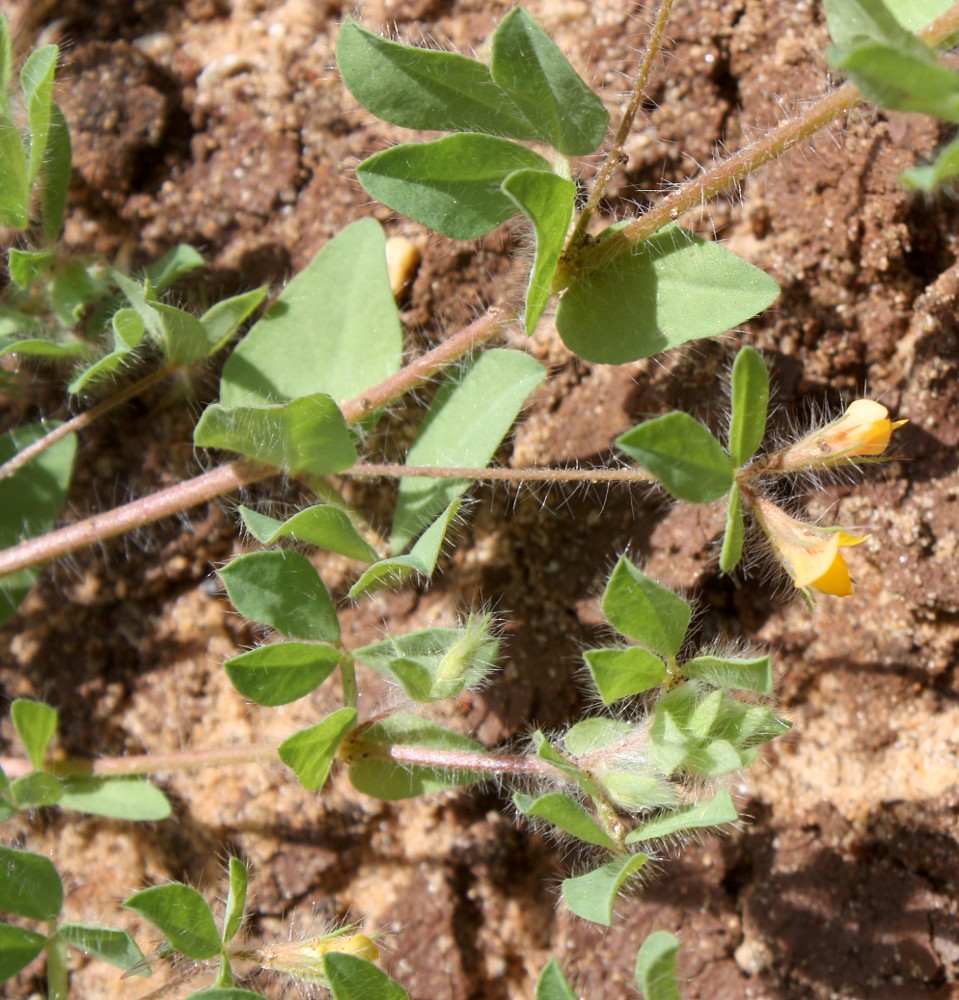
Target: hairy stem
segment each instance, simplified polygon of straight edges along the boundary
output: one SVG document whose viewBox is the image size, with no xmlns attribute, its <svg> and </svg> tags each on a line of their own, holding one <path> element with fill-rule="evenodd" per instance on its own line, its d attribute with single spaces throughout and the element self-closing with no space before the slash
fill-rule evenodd
<svg viewBox="0 0 959 1000">
<path fill-rule="evenodd" d="M 109 398 L 59 425 L 12 457 L 0 467 L 0 480 L 10 477 L 57 442 L 70 434 L 79 432 L 90 426 L 94 421 L 172 374 L 178 366 L 167 365 L 143 377 Z"/>
<path fill-rule="evenodd" d="M 496 774 L 556 777 L 560 772 L 545 760 L 509 755 L 498 755 L 477 751 L 442 750 L 412 745 L 393 744 L 389 745 L 360 745 L 355 752 L 357 758 L 371 758 L 391 760 L 404 765 L 492 775 Z"/>
<path fill-rule="evenodd" d="M 516 483 L 539 482 L 634 483 L 651 484 L 657 481 L 653 476 L 644 470 L 635 468 L 593 469 L 564 469 L 545 467 L 496 468 L 443 467 L 437 466 L 412 466 L 393 464 L 359 463 L 338 475 L 349 477 L 368 478 L 389 478 L 424 477 L 442 479 L 464 479 L 484 481 L 499 481 Z"/>
<path fill-rule="evenodd" d="M 613 174 L 623 158 L 625 142 L 632 128 L 641 103 L 646 94 L 655 59 L 662 47 L 674 0 L 662 0 L 656 13 L 641 65 L 633 84 L 631 95 L 624 111 L 622 120 L 600 171 L 593 185 L 588 199 L 572 233 L 567 240 L 566 251 L 575 251 L 582 241 L 591 218 L 605 195 Z"/>
<path fill-rule="evenodd" d="M 0 551 L 0 576 L 35 566 L 173 515 L 279 473 L 280 469 L 249 459 L 240 459 L 223 465 L 203 474 L 114 509 Z M 340 407 L 348 424 L 354 424 L 371 415 L 496 335 L 511 315 L 492 311 L 458 332 L 378 385 Z"/>
<path fill-rule="evenodd" d="M 740 183 L 763 166 L 782 155 L 794 146 L 807 139 L 864 100 L 862 92 L 853 83 L 847 83 L 793 118 L 781 123 L 766 135 L 682 185 L 639 218 L 598 243 L 584 249 L 558 272 L 553 291 L 558 291 L 568 286 L 578 274 L 601 267 L 623 252 L 647 239 L 666 225 Z M 920 38 L 933 47 L 943 44 L 959 30 L 959 1 L 920 33 Z"/>
</svg>

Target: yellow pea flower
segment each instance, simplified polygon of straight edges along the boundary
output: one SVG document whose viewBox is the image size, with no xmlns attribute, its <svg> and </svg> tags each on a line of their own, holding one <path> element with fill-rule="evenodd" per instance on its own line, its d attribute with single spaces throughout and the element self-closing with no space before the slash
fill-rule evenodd
<svg viewBox="0 0 959 1000">
<path fill-rule="evenodd" d="M 833 596 L 843 597 L 853 594 L 853 584 L 841 549 L 860 544 L 870 536 L 854 536 L 843 531 L 819 528 L 797 520 L 773 503 L 758 497 L 752 497 L 753 510 L 777 557 L 798 589 L 811 589 Z"/>
<path fill-rule="evenodd" d="M 823 428 L 811 434 L 779 453 L 775 468 L 785 472 L 794 472 L 838 464 L 847 459 L 874 458 L 882 455 L 887 448 L 893 431 L 909 421 L 890 419 L 887 408 L 874 400 L 860 399 L 850 404 L 843 415 Z"/>
</svg>

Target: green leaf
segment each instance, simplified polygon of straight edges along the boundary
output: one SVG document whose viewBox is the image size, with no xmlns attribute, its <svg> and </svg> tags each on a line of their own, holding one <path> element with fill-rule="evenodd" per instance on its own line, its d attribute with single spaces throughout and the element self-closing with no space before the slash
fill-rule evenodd
<svg viewBox="0 0 959 1000">
<path fill-rule="evenodd" d="M 441 552 L 450 525 L 459 511 L 460 501 L 454 500 L 421 536 L 408 554 L 383 559 L 370 566 L 351 587 L 347 597 L 354 600 L 383 586 L 400 586 L 416 573 L 422 580 L 428 580 L 432 575 Z"/>
<path fill-rule="evenodd" d="M 727 789 L 720 789 L 713 798 L 707 801 L 666 812 L 626 835 L 626 844 L 632 844 L 665 839 L 690 830 L 708 828 L 736 822 L 739 816 Z"/>
<path fill-rule="evenodd" d="M 537 980 L 534 1000 L 577 1000 L 576 994 L 572 991 L 560 966 L 556 959 L 550 959 L 541 972 Z"/>
<path fill-rule="evenodd" d="M 739 352 L 733 365 L 731 377 L 731 399 L 732 411 L 728 438 L 730 460 L 735 468 L 742 467 L 752 458 L 762 441 L 765 431 L 770 388 L 768 372 L 761 355 L 753 348 L 743 347 Z"/>
<path fill-rule="evenodd" d="M 606 771 L 602 776 L 602 786 L 606 793 L 616 806 L 628 812 L 646 812 L 651 809 L 676 807 L 678 800 L 676 788 L 660 775 L 625 769 Z M 630 765 L 628 755 L 622 759 L 625 764 Z"/>
<path fill-rule="evenodd" d="M 726 573 L 730 573 L 739 563 L 742 557 L 745 529 L 740 490 L 735 484 L 729 494 L 727 507 L 726 522 L 719 562 L 720 569 Z"/>
<path fill-rule="evenodd" d="M 566 346 L 586 360 L 598 363 L 621 364 L 656 354 L 689 341 L 716 336 L 747 321 L 773 303 L 779 294 L 779 286 L 765 273 L 718 244 L 705 241 L 679 226 L 670 226 L 601 267 L 584 274 L 567 289 L 557 308 L 556 325 Z"/>
<path fill-rule="evenodd" d="M 256 993 L 242 988 L 234 987 L 212 987 L 189 994 L 189 1000 L 263 1000 L 263 994 Z"/>
<path fill-rule="evenodd" d="M 357 101 L 383 121 L 411 129 L 464 132 L 478 132 L 524 140 L 537 139 L 540 133 L 522 114 L 494 81 L 489 69 L 482 63 L 459 54 L 413 47 L 389 41 L 347 19 L 341 28 L 337 44 L 337 62 L 344 84 Z"/>
<path fill-rule="evenodd" d="M 342 554 L 358 561 L 373 562 L 378 558 L 376 551 L 365 540 L 344 510 L 331 504 L 318 504 L 300 511 L 284 522 L 240 505 L 238 511 L 245 527 L 256 540 L 265 545 L 270 545 L 283 538 L 288 537 L 299 542 Z"/>
<path fill-rule="evenodd" d="M 869 100 L 883 107 L 904 112 L 920 112 L 959 123 L 959 75 L 938 63 L 929 49 L 931 58 L 903 51 L 896 47 L 877 43 L 865 43 L 845 52 L 830 51 L 830 64 L 847 74 Z"/>
<path fill-rule="evenodd" d="M 8 20 L 4 14 L 0 13 L 0 111 L 5 113 L 9 102 L 13 66 L 12 43 Z"/>
<path fill-rule="evenodd" d="M 517 791 L 513 796 L 513 801 L 517 809 L 525 815 L 544 819 L 570 835 L 584 842 L 611 849 L 615 846 L 614 841 L 582 806 L 568 795 L 558 792 L 546 793 L 535 798 Z"/>
<path fill-rule="evenodd" d="M 89 306 L 100 301 L 109 294 L 111 289 L 104 276 L 100 275 L 98 265 L 85 266 L 78 261 L 73 261 L 58 269 L 53 275 L 49 291 L 51 305 L 59 322 L 66 327 L 70 327 L 82 320 L 85 312 Z"/>
<path fill-rule="evenodd" d="M 47 136 L 46 153 L 40 177 L 42 234 L 45 245 L 50 246 L 56 244 L 62 227 L 72 170 L 72 147 L 68 125 L 58 103 L 50 102 L 50 122 Z"/>
<path fill-rule="evenodd" d="M 535 124 L 539 138 L 547 142 L 562 154 L 569 156 L 590 154 L 601 144 L 609 126 L 609 116 L 599 99 L 583 81 L 563 54 L 538 23 L 524 10 L 516 8 L 504 17 L 493 35 L 490 74 L 527 120 Z"/>
<path fill-rule="evenodd" d="M 645 854 L 633 854 L 612 861 L 583 875 L 565 879 L 562 885 L 562 894 L 568 908 L 577 916 L 607 926 L 611 925 L 616 896 L 629 878 L 640 870 L 649 859 Z"/>
<path fill-rule="evenodd" d="M 61 782 L 52 774 L 40 771 L 36 771 L 14 780 L 11 784 L 11 794 L 16 807 L 21 810 L 40 808 L 57 804 L 62 798 L 62 791 Z"/>
<path fill-rule="evenodd" d="M 205 359 L 212 351 L 205 327 L 196 317 L 182 309 L 159 302 L 154 302 L 151 306 L 159 318 L 162 328 L 162 336 L 158 339 L 168 363 L 190 365 Z"/>
<path fill-rule="evenodd" d="M 754 691 L 766 695 L 772 694 L 774 681 L 770 657 L 766 656 L 750 659 L 705 655 L 686 662 L 683 666 L 683 672 L 689 679 L 697 679 L 718 688 Z"/>
<path fill-rule="evenodd" d="M 59 805 L 82 813 L 138 822 L 154 822 L 168 818 L 172 812 L 172 806 L 163 792 L 148 780 L 137 777 L 98 778 L 94 777 L 72 777 L 66 779 Z"/>
<path fill-rule="evenodd" d="M 225 364 L 220 384 L 220 402 L 225 405 L 277 402 L 322 392 L 339 401 L 350 399 L 387 378 L 399 368 L 402 358 L 402 331 L 387 272 L 384 233 L 375 219 L 363 219 L 346 227 L 315 256 L 312 262 L 288 284 L 280 296 L 241 341 Z"/>
<path fill-rule="evenodd" d="M 617 631 L 644 644 L 663 657 L 675 656 L 683 644 L 691 617 L 691 609 L 688 603 L 676 594 L 645 576 L 625 556 L 620 558 L 609 579 L 602 600 L 603 615 Z"/>
<path fill-rule="evenodd" d="M 211 404 L 204 411 L 194 431 L 194 441 L 197 446 L 235 451 L 274 466 L 290 475 L 306 474 L 320 476 L 350 468 L 356 462 L 357 456 L 351 435 L 339 408 L 329 396 L 319 393 L 275 404 L 232 405 Z"/>
<path fill-rule="evenodd" d="M 395 744 L 405 744 L 437 750 L 458 750 L 482 753 L 486 748 L 472 740 L 420 717 L 398 712 L 367 728 L 356 741 L 356 748 L 350 767 L 350 779 L 355 788 L 364 793 L 383 800 L 392 801 L 451 789 L 459 785 L 486 780 L 488 776 L 485 772 L 453 771 L 416 766 L 406 766 L 385 758 L 370 756 L 362 758 L 363 748 L 386 748 Z"/>
<path fill-rule="evenodd" d="M 328 777 L 339 746 L 344 738 L 355 726 L 357 715 L 356 709 L 347 707 L 334 711 L 318 724 L 296 733 L 282 742 L 279 748 L 279 756 L 295 773 L 301 785 L 308 790 L 321 789 Z"/>
<path fill-rule="evenodd" d="M 226 661 L 224 667 L 231 682 L 239 692 L 259 705 L 271 707 L 290 703 L 307 695 L 325 681 L 340 661 L 340 653 L 334 648 L 313 643 L 275 643 L 257 648 Z"/>
<path fill-rule="evenodd" d="M 926 193 L 932 193 L 939 187 L 959 175 L 959 138 L 940 150 L 935 160 L 929 165 L 916 167 L 905 171 L 900 175 L 900 182 L 905 188 L 921 190 Z"/>
<path fill-rule="evenodd" d="M 323 642 L 338 642 L 340 635 L 339 623 L 332 600 L 318 573 L 307 558 L 298 552 L 286 551 L 261 551 L 238 557 L 217 572 L 238 612 L 256 622 L 272 627 L 286 637 Z"/>
<path fill-rule="evenodd" d="M 33 961 L 42 952 L 47 940 L 43 935 L 21 927 L 0 923 L 0 983 L 7 981 Z"/>
<path fill-rule="evenodd" d="M 40 921 L 54 921 L 61 911 L 64 895 L 63 885 L 54 865 L 47 857 L 24 851 L 16 850 L 0 845 L 0 911 Z"/>
<path fill-rule="evenodd" d="M 193 247 L 182 243 L 175 246 L 156 261 L 145 267 L 145 275 L 156 294 L 161 294 L 186 274 L 203 266 L 205 258 Z"/>
<path fill-rule="evenodd" d="M 117 310 L 111 318 L 114 337 L 114 347 L 111 352 L 80 371 L 69 384 L 68 391 L 72 394 L 79 394 L 92 383 L 116 372 L 122 367 L 143 338 L 145 330 L 142 318 L 135 309 L 124 307 Z"/>
<path fill-rule="evenodd" d="M 230 941 L 238 932 L 242 924 L 246 904 L 249 878 L 249 871 L 245 863 L 236 857 L 230 857 L 229 864 L 229 891 L 224 913 L 223 938 L 224 943 Z"/>
<path fill-rule="evenodd" d="M 530 356 L 518 351 L 494 349 L 482 353 L 463 371 L 449 380 L 436 394 L 416 439 L 407 456 L 406 464 L 414 466 L 485 467 L 496 451 L 528 397 L 545 376 L 545 369 Z M 438 480 L 422 477 L 408 477 L 401 480 L 390 540 L 392 552 L 401 552 L 415 536 L 470 485 L 468 480 Z"/>
<path fill-rule="evenodd" d="M 179 883 L 171 883 L 146 889 L 133 894 L 123 903 L 123 907 L 136 913 L 152 924 L 166 937 L 173 949 L 189 958 L 200 961 L 210 959 L 222 953 L 222 944 L 211 909 L 202 895 L 192 887 Z"/>
<path fill-rule="evenodd" d="M 50 268 L 55 258 L 54 251 L 26 251 L 10 248 L 8 255 L 8 267 L 11 280 L 20 288 L 26 289 L 40 276 L 46 273 Z"/>
<path fill-rule="evenodd" d="M 334 1000 L 398 1000 L 409 1000 L 409 995 L 401 986 L 370 962 L 351 954 L 340 952 L 327 952 L 322 959 L 325 977 Z"/>
<path fill-rule="evenodd" d="M 12 354 L 56 360 L 74 359 L 89 352 L 89 346 L 80 342 L 61 344 L 50 341 L 33 338 L 13 339 L 0 338 L 0 356 L 7 354 Z"/>
<path fill-rule="evenodd" d="M 43 534 L 51 529 L 65 500 L 70 481 L 76 449 L 76 435 L 69 435 L 42 453 L 13 475 L 0 481 L 0 549 L 12 546 L 22 539 Z M 11 618 L 39 573 L 37 569 L 29 569 L 0 578 L 0 624 Z M 0 437 L 0 465 L 45 434 L 50 426 L 28 425 Z"/>
<path fill-rule="evenodd" d="M 846 49 L 865 42 L 885 43 L 920 55 L 926 47 L 913 33 L 932 21 L 950 6 L 950 0 L 859 0 L 824 0 L 823 4 L 830 35 L 836 46 Z"/>
<path fill-rule="evenodd" d="M 619 700 L 647 691 L 665 681 L 667 674 L 665 665 L 659 657 L 644 649 L 637 647 L 607 647 L 585 651 L 584 657 L 593 680 L 604 704 L 609 705 Z"/>
<path fill-rule="evenodd" d="M 567 730 L 562 741 L 566 752 L 575 758 L 579 758 L 622 741 L 635 733 L 636 729 L 635 724 L 602 716 L 587 718 L 577 723 Z"/>
<path fill-rule="evenodd" d="M 462 628 L 434 628 L 394 637 L 354 650 L 353 657 L 382 674 L 396 678 L 410 698 L 418 702 L 429 702 L 452 697 L 481 683 L 495 666 L 499 643 L 491 631 L 490 615 L 471 615 Z"/>
<path fill-rule="evenodd" d="M 30 188 L 28 176 L 27 155 L 20 131 L 12 121 L 4 115 L 0 115 L 0 225 L 7 226 L 20 230 L 26 229 L 30 223 L 29 210 L 29 194 Z"/>
<path fill-rule="evenodd" d="M 601 793 L 597 782 L 588 774 L 560 753 L 540 730 L 535 730 L 532 736 L 532 742 L 536 749 L 537 756 L 550 764 L 571 780 L 584 792 L 594 798 Z"/>
<path fill-rule="evenodd" d="M 140 317 L 146 330 L 155 342 L 162 342 L 164 335 L 164 328 L 162 319 L 156 307 L 157 303 L 155 291 L 148 277 L 143 281 L 135 280 L 113 268 L 110 273 L 113 280 L 123 293 L 130 305 Z"/>
<path fill-rule="evenodd" d="M 211 356 L 223 348 L 240 327 L 266 298 L 268 291 L 267 287 L 261 287 L 248 292 L 230 297 L 217 303 L 205 312 L 199 321 L 203 327 L 208 347 L 206 356 Z"/>
<path fill-rule="evenodd" d="M 535 229 L 536 249 L 527 290 L 524 323 L 527 334 L 531 336 L 549 301 L 552 281 L 563 249 L 575 202 L 576 188 L 572 182 L 551 172 L 523 169 L 509 174 L 503 181 L 501 186 L 504 193 L 529 220 Z"/>
<path fill-rule="evenodd" d="M 675 411 L 636 426 L 616 439 L 615 446 L 649 470 L 673 496 L 695 503 L 707 503 L 725 496 L 733 485 L 735 471 L 720 443 L 709 430 L 687 413 Z"/>
<path fill-rule="evenodd" d="M 42 702 L 25 699 L 15 699 L 11 706 L 11 716 L 14 727 L 26 750 L 32 766 L 36 770 L 42 769 L 48 747 L 57 730 L 58 714 L 56 710 Z"/>
<path fill-rule="evenodd" d="M 635 972 L 636 983 L 643 994 L 645 1000 L 681 1000 L 676 974 L 676 957 L 680 941 L 673 935 L 663 930 L 649 935 L 641 947 L 637 956 Z"/>
<path fill-rule="evenodd" d="M 51 44 L 35 49 L 26 60 L 21 71 L 21 84 L 29 121 L 30 143 L 28 179 L 30 184 L 38 177 L 44 161 L 50 127 L 53 80 L 59 51 L 57 46 Z"/>
<path fill-rule="evenodd" d="M 66 923 L 58 926 L 57 933 L 70 946 L 86 954 L 91 954 L 114 966 L 136 975 L 147 977 L 151 975 L 151 971 L 143 953 L 128 931 L 96 925 L 77 923 Z"/>
<path fill-rule="evenodd" d="M 460 133 L 433 141 L 398 145 L 371 156 L 357 167 L 357 177 L 367 193 L 393 210 L 453 239 L 468 240 L 484 235 L 517 214 L 517 204 L 501 190 L 504 180 L 515 171 L 526 169 L 542 172 L 550 171 L 549 162 L 533 151 L 509 140 L 476 133 Z"/>
</svg>

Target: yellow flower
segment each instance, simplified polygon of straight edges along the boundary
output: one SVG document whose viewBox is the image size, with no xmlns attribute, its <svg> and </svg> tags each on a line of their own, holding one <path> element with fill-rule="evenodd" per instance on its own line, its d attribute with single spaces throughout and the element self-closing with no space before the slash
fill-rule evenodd
<svg viewBox="0 0 959 1000">
<path fill-rule="evenodd" d="M 873 400 L 859 399 L 852 402 L 841 417 L 781 452 L 776 467 L 787 472 L 834 465 L 847 459 L 874 458 L 882 455 L 888 446 L 893 431 L 909 421 L 906 420 L 892 421 L 885 406 Z"/>
<path fill-rule="evenodd" d="M 870 536 L 854 536 L 843 531 L 818 528 L 793 518 L 775 504 L 758 497 L 753 497 L 753 510 L 775 553 L 798 589 L 811 589 L 834 596 L 843 597 L 853 594 L 853 584 L 841 549 L 859 544 Z"/>
</svg>

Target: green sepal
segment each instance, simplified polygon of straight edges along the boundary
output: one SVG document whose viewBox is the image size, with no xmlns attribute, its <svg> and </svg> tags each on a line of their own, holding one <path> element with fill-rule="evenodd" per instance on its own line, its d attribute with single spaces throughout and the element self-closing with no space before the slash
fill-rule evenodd
<svg viewBox="0 0 959 1000">
<path fill-rule="evenodd" d="M 727 495 L 734 482 L 734 468 L 718 440 L 707 428 L 687 413 L 675 411 L 636 426 L 616 439 L 615 446 L 631 458 L 647 468 L 672 496 L 694 503 L 708 503 Z"/>
<path fill-rule="evenodd" d="M 412 700 L 422 703 L 446 699 L 481 684 L 495 666 L 499 643 L 490 630 L 491 618 L 487 615 L 471 615 L 464 626 L 457 628 L 437 627 L 394 637 L 354 650 L 353 657 L 382 674 L 394 677 Z"/>
<path fill-rule="evenodd" d="M 562 896 L 568 908 L 577 916 L 607 926 L 611 926 L 616 896 L 630 877 L 639 872 L 650 858 L 644 854 L 633 854 L 612 861 L 583 875 L 565 879 L 562 885 Z"/>
<path fill-rule="evenodd" d="M 72 169 L 72 147 L 68 125 L 60 107 L 55 101 L 50 104 L 50 122 L 47 136 L 46 153 L 40 177 L 42 237 L 45 245 L 52 246 L 57 242 L 63 224 Z"/>
<path fill-rule="evenodd" d="M 344 707 L 333 712 L 318 724 L 296 733 L 282 742 L 279 748 L 279 756 L 295 773 L 301 785 L 308 790 L 318 790 L 326 783 L 339 746 L 348 733 L 355 727 L 357 715 L 356 708 Z"/>
<path fill-rule="evenodd" d="M 607 620 L 617 631 L 643 644 L 663 657 L 674 657 L 683 645 L 692 615 L 691 606 L 678 595 L 647 577 L 624 555 L 619 560 L 608 581 L 602 599 L 602 611 Z"/>
<path fill-rule="evenodd" d="M 228 866 L 229 884 L 228 895 L 224 911 L 222 940 L 224 944 L 230 941 L 239 931 L 243 920 L 246 904 L 249 879 L 249 871 L 247 865 L 237 857 L 231 855 Z"/>
</svg>

